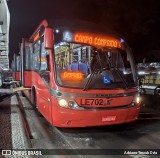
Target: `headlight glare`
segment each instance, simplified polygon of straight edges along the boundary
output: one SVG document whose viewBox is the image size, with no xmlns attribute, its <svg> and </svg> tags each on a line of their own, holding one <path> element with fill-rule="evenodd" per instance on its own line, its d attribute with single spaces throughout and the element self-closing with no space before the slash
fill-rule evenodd
<svg viewBox="0 0 160 158">
<path fill-rule="evenodd" d="M 67 101 L 65 99 L 61 99 L 58 101 L 60 106 L 63 107 L 67 107 Z"/>
<path fill-rule="evenodd" d="M 139 104 L 141 100 L 140 96 L 137 96 L 136 99 L 136 103 Z"/>
<path fill-rule="evenodd" d="M 63 98 L 60 99 L 59 97 L 58 102 L 59 106 L 66 108 L 73 109 L 79 108 L 78 107 L 77 103 L 73 100 L 69 100 L 69 101 L 66 99 L 61 99 Z"/>
</svg>

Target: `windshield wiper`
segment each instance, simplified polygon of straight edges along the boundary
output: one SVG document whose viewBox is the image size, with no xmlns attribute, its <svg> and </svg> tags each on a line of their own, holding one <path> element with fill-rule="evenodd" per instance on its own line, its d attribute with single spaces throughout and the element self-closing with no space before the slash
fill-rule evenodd
<svg viewBox="0 0 160 158">
<path fill-rule="evenodd" d="M 100 67 L 99 73 L 103 72 L 104 71 L 109 69 L 113 69 L 115 72 L 116 70 L 116 72 L 122 81 L 125 87 L 125 89 L 128 89 L 128 87 L 127 83 L 124 78 L 119 69 L 114 66 L 116 65 L 112 64 L 112 67 L 110 61 L 108 60 L 109 67 L 107 67 L 103 68 L 99 59 L 97 57 L 97 60 L 95 64 L 92 72 L 88 79 L 87 83 L 85 85 L 83 90 L 88 90 L 90 84 L 93 78 L 96 71 L 97 69 L 98 71 L 97 66 L 99 63 Z"/>
<path fill-rule="evenodd" d="M 83 90 L 85 91 L 88 90 L 90 84 L 92 80 L 97 69 L 97 66 L 99 61 L 97 60 L 95 65 L 94 66 L 93 70 L 87 81 L 87 83 L 85 85 Z"/>
<path fill-rule="evenodd" d="M 111 63 L 109 59 L 106 55 L 105 53 L 105 55 L 108 60 L 107 60 L 109 64 L 109 68 L 115 70 L 113 71 L 117 71 L 116 72 L 122 81 L 126 89 L 128 89 L 128 87 L 127 83 L 121 73 L 119 69 L 117 68 L 116 67 L 112 62 L 112 66 L 111 67 Z"/>
<path fill-rule="evenodd" d="M 113 70 L 115 70 L 121 79 L 125 87 L 125 89 L 128 89 L 128 87 L 127 83 L 121 73 L 120 70 L 114 67 L 113 66 Z"/>
</svg>

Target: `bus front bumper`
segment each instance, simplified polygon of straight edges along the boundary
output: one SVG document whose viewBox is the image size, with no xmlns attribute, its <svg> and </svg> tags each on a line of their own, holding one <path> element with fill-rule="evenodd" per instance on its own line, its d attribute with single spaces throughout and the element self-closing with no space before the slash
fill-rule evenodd
<svg viewBox="0 0 160 158">
<path fill-rule="evenodd" d="M 130 122 L 137 120 L 140 109 L 140 106 L 136 105 L 136 106 L 128 108 L 122 108 L 124 109 L 119 108 L 112 110 L 104 110 L 99 109 L 85 110 L 73 110 L 64 108 L 57 106 L 53 109 L 52 113 L 53 117 L 53 125 L 59 127 L 68 127 L 66 128 L 73 127 L 80 127 L 95 126 L 99 126 L 115 124 L 120 124 Z"/>
</svg>

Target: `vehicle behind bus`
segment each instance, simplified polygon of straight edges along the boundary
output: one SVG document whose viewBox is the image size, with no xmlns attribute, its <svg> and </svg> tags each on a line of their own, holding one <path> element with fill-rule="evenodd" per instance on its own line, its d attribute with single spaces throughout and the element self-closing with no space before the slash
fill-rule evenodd
<svg viewBox="0 0 160 158">
<path fill-rule="evenodd" d="M 155 95 L 160 95 L 160 62 L 150 62 L 148 63 L 138 63 L 137 68 L 138 66 L 138 74 L 141 81 L 141 87 L 140 85 L 141 93 L 143 93 Z"/>
</svg>

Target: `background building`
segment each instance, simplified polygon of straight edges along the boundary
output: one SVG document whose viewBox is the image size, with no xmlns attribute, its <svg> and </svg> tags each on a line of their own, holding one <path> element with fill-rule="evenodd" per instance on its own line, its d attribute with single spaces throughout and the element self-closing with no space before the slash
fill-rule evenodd
<svg viewBox="0 0 160 158">
<path fill-rule="evenodd" d="M 5 69 L 9 69 L 9 60 L 8 56 L 9 52 L 9 33 L 10 19 L 10 15 L 7 4 L 6 0 L 0 0 L 0 68 Z"/>
</svg>

